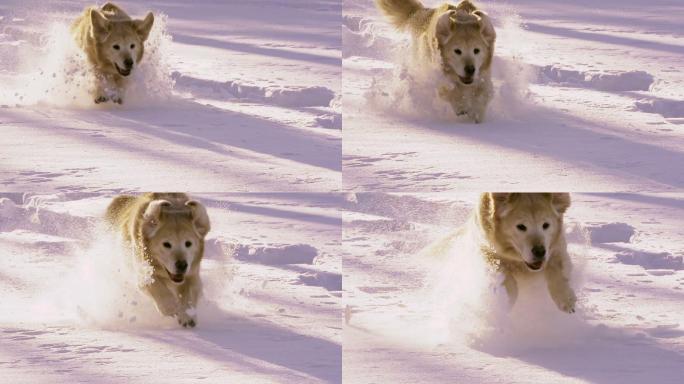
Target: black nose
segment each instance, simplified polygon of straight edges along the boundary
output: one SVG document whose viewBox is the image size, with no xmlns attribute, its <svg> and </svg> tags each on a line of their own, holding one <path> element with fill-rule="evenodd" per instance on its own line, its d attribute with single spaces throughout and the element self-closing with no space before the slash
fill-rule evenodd
<svg viewBox="0 0 684 384">
<path fill-rule="evenodd" d="M 124 60 L 124 64 L 128 70 L 129 69 L 132 68 L 134 63 L 132 59 L 130 58 L 128 58 Z"/>
<path fill-rule="evenodd" d="M 186 261 L 184 260 L 180 260 L 176 261 L 175 265 L 177 272 L 182 273 L 184 273 L 187 269 L 188 265 Z"/>
<path fill-rule="evenodd" d="M 475 72 L 475 67 L 472 65 L 466 65 L 464 69 L 466 74 L 469 76 L 472 76 Z"/>
<path fill-rule="evenodd" d="M 545 256 L 546 252 L 545 247 L 542 245 L 537 245 L 532 248 L 532 253 L 534 256 L 536 261 L 537 260 L 543 260 Z"/>
</svg>

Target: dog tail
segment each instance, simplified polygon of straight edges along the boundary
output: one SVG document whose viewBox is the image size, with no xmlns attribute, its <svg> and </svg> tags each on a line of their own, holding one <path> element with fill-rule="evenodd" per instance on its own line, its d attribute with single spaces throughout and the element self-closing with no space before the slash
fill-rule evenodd
<svg viewBox="0 0 684 384">
<path fill-rule="evenodd" d="M 376 5 L 397 29 L 405 29 L 408 25 L 412 17 L 425 8 L 422 3 L 417 0 L 376 0 Z"/>
</svg>

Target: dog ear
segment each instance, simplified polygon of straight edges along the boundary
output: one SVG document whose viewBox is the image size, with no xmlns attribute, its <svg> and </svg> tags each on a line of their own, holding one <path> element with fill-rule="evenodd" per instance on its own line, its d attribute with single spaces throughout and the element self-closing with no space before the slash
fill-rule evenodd
<svg viewBox="0 0 684 384">
<path fill-rule="evenodd" d="M 437 20 L 435 32 L 439 43 L 443 43 L 447 41 L 450 36 L 452 32 L 453 20 L 453 16 L 455 15 L 455 11 L 451 10 L 442 14 Z"/>
<path fill-rule="evenodd" d="M 493 45 L 496 38 L 496 33 L 490 18 L 486 13 L 480 10 L 477 10 L 472 13 L 478 17 L 478 22 L 480 26 L 480 31 L 483 37 L 487 43 L 491 46 Z"/>
<path fill-rule="evenodd" d="M 148 37 L 154 22 L 154 16 L 152 12 L 148 12 L 145 18 L 141 20 L 135 20 L 134 22 L 135 28 L 142 41 L 146 41 Z"/>
<path fill-rule="evenodd" d="M 569 207 L 571 203 L 570 193 L 551 193 L 551 202 L 555 210 L 560 214 L 564 214 Z"/>
<path fill-rule="evenodd" d="M 496 204 L 502 204 L 507 202 L 511 196 L 513 194 L 509 193 L 493 192 L 494 193 L 490 193 L 492 201 Z"/>
<path fill-rule="evenodd" d="M 206 236 L 210 229 L 210 223 L 208 215 L 204 206 L 198 202 L 194 200 L 190 200 L 185 203 L 191 210 L 193 219 L 193 223 L 195 227 L 198 232 L 202 237 Z"/>
<path fill-rule="evenodd" d="M 90 20 L 92 28 L 91 32 L 93 38 L 100 42 L 105 41 L 109 34 L 111 25 L 109 20 L 108 20 L 98 11 L 94 9 L 90 9 Z"/>
<path fill-rule="evenodd" d="M 494 216 L 497 211 L 501 211 L 510 198 L 511 193 L 506 193 L 493 192 L 489 193 L 484 193 L 481 198 L 481 209 L 483 209 L 483 214 L 486 211 L 487 216 Z"/>
<path fill-rule="evenodd" d="M 507 193 L 495 192 L 489 194 L 491 198 L 491 212 L 492 216 L 500 217 L 504 217 L 509 213 L 511 208 L 510 203 L 515 200 L 519 197 L 519 193 Z"/>
<path fill-rule="evenodd" d="M 148 237 L 153 236 L 159 226 L 159 221 L 162 209 L 163 208 L 172 206 L 170 202 L 166 200 L 152 200 L 148 205 L 145 210 L 143 214 L 143 228 L 144 234 Z"/>
<path fill-rule="evenodd" d="M 487 231 L 493 230 L 496 220 L 501 217 L 501 213 L 505 208 L 506 204 L 510 197 L 510 193 L 492 193 L 488 192 L 482 194 L 480 197 L 480 201 L 478 214 L 480 225 Z"/>
</svg>

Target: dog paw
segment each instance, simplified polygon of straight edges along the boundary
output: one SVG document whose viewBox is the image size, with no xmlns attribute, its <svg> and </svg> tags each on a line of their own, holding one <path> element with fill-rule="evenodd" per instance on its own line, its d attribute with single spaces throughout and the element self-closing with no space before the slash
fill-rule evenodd
<svg viewBox="0 0 684 384">
<path fill-rule="evenodd" d="M 196 325 L 196 319 L 186 313 L 180 313 L 176 315 L 178 323 L 178 324 L 185 328 L 194 328 Z"/>
<path fill-rule="evenodd" d="M 559 305 L 559 309 L 562 311 L 570 314 L 575 313 L 575 309 L 574 305 L 566 304 L 561 304 L 563 305 Z"/>
<path fill-rule="evenodd" d="M 98 97 L 94 99 L 95 104 L 98 104 L 106 102 L 109 100 L 106 96 L 98 96 Z"/>
<path fill-rule="evenodd" d="M 562 311 L 570 314 L 575 313 L 575 308 L 577 299 L 574 293 L 574 292 L 571 291 L 567 293 L 566 297 L 562 300 L 557 301 L 556 303 L 559 309 Z"/>
<path fill-rule="evenodd" d="M 484 119 L 484 114 L 481 112 L 470 112 L 469 114 L 468 112 L 468 117 L 476 124 L 481 124 Z"/>
<path fill-rule="evenodd" d="M 112 101 L 115 103 L 120 105 L 124 103 L 123 102 L 122 98 L 118 97 L 114 97 L 113 99 L 112 97 Z"/>
</svg>

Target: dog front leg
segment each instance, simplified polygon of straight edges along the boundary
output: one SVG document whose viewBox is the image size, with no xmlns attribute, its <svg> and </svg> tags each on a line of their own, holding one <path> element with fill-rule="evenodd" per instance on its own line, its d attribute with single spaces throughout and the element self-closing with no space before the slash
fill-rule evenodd
<svg viewBox="0 0 684 384">
<path fill-rule="evenodd" d="M 486 106 L 487 105 L 483 106 L 474 107 L 467 113 L 469 118 L 470 118 L 477 124 L 481 123 L 485 118 L 486 110 Z"/>
<path fill-rule="evenodd" d="M 512 308 L 517 300 L 518 294 L 518 288 L 517 283 L 514 277 L 507 273 L 506 276 L 502 284 L 505 288 L 509 299 L 509 306 Z"/>
<path fill-rule="evenodd" d="M 118 78 L 114 78 L 112 83 L 111 94 L 111 100 L 115 103 L 119 104 L 123 104 L 123 90 L 125 86 L 126 80 L 120 77 Z"/>
<path fill-rule="evenodd" d="M 156 279 L 154 282 L 144 287 L 144 291 L 152 297 L 159 312 L 165 316 L 173 316 L 179 311 L 179 305 L 178 301 L 173 293 L 166 285 Z"/>
<path fill-rule="evenodd" d="M 477 125 L 485 120 L 488 106 L 490 100 L 490 96 L 487 92 L 483 92 L 483 93 L 476 97 L 474 101 L 469 109 L 468 113 L 468 117 L 471 118 Z"/>
<path fill-rule="evenodd" d="M 545 272 L 548 287 L 550 295 L 559 309 L 567 313 L 574 313 L 577 299 L 573 290 L 570 286 L 569 281 L 564 272 L 570 272 L 568 271 L 564 271 L 564 267 L 569 269 L 569 257 L 565 254 L 564 250 L 562 255 L 555 255 L 555 262 L 549 264 L 546 269 Z"/>
<path fill-rule="evenodd" d="M 199 278 L 190 278 L 178 289 L 179 309 L 176 315 L 179 324 L 185 327 L 195 327 L 197 322 L 196 315 L 194 312 L 201 294 L 201 282 Z"/>
<path fill-rule="evenodd" d="M 97 76 L 94 82 L 93 89 L 94 87 L 94 103 L 97 104 L 104 103 L 109 101 L 109 97 L 107 93 L 107 80 L 102 76 Z"/>
</svg>

